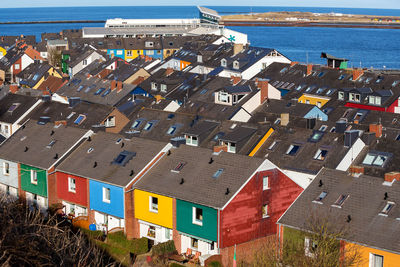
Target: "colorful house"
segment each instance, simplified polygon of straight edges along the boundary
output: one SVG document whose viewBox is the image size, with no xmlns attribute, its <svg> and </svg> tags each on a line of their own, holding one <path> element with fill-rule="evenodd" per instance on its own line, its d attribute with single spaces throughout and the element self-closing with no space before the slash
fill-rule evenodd
<svg viewBox="0 0 400 267">
<path fill-rule="evenodd" d="M 98 132 L 85 142 L 73 153 L 57 167 L 57 184 L 60 184 L 58 188 L 59 202 L 68 203 L 76 208 L 78 206 L 87 209 L 87 218 L 81 218 L 91 224 L 95 224 L 97 229 L 102 230 L 109 231 L 113 229 L 123 229 L 128 237 L 132 236 L 132 228 L 133 192 L 131 188 L 131 184 L 148 170 L 163 156 L 170 146 L 163 143 L 135 138 L 128 140 L 120 135 L 102 132 Z M 74 180 L 75 193 L 68 193 L 70 180 Z M 83 194 L 78 196 L 78 192 L 87 192 L 86 197 Z M 74 215 L 79 217 L 79 213 Z"/>
<path fill-rule="evenodd" d="M 29 205 L 39 207 L 42 211 L 46 211 L 49 206 L 57 202 L 56 187 L 54 171 L 55 166 L 69 153 L 78 146 L 78 144 L 91 135 L 92 131 L 83 130 L 72 127 L 66 127 L 62 125 L 47 124 L 42 122 L 29 121 L 18 131 L 3 144 L 0 149 L 0 156 L 5 166 L 18 166 L 18 194 L 20 198 L 26 199 Z M 14 180 L 14 184 L 7 183 L 7 186 L 12 186 L 14 189 L 16 184 Z M 10 168 L 10 176 L 12 173 Z"/>
<path fill-rule="evenodd" d="M 343 253 L 343 257 L 346 257 L 346 252 L 351 253 L 356 251 L 360 262 L 357 266 L 363 266 L 386 267 L 397 266 L 400 261 L 400 249 L 395 240 L 399 235 L 398 220 L 398 213 L 395 205 L 400 201 L 399 195 L 400 185 L 400 174 L 396 172 L 387 173 L 384 179 L 362 174 L 362 168 L 354 168 L 347 172 L 328 169 L 323 169 L 314 180 L 278 221 L 282 242 L 294 241 L 304 245 L 304 253 L 312 258 L 314 252 L 318 247 L 311 232 L 311 228 L 320 230 L 327 221 L 330 225 L 327 229 L 338 232 L 341 240 L 339 248 Z M 318 218 L 318 220 L 311 219 Z"/>
<path fill-rule="evenodd" d="M 245 258 L 251 257 L 256 248 L 251 249 L 258 241 L 276 233 L 276 221 L 300 193 L 303 189 L 280 171 L 277 167 L 266 160 L 223 152 L 216 154 L 210 150 L 188 146 L 181 146 L 170 151 L 169 156 L 165 157 L 134 185 L 135 208 L 134 212 L 137 237 L 149 237 L 157 243 L 173 239 L 179 253 L 193 252 L 199 252 L 204 260 L 212 255 L 221 254 L 224 266 L 229 264 L 231 260 L 230 255 L 235 245 L 246 247 L 248 251 L 248 255 L 240 255 Z"/>
</svg>

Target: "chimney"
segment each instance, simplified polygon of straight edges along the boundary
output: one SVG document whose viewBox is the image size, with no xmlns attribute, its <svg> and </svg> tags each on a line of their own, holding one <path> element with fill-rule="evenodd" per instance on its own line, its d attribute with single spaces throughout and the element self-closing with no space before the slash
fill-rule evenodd
<svg viewBox="0 0 400 267">
<path fill-rule="evenodd" d="M 350 174 L 355 177 L 359 177 L 362 174 L 364 174 L 364 167 L 358 166 L 350 166 L 349 171 Z"/>
<path fill-rule="evenodd" d="M 352 147 L 355 142 L 359 136 L 359 131 L 355 130 L 348 130 L 350 131 L 345 131 L 344 144 L 345 147 Z"/>
<path fill-rule="evenodd" d="M 338 133 L 344 133 L 346 130 L 347 126 L 347 122 L 344 120 L 340 120 L 336 122 L 335 131 Z"/>
<path fill-rule="evenodd" d="M 19 89 L 18 85 L 14 84 L 9 86 L 9 91 L 14 94 L 19 90 Z"/>
<path fill-rule="evenodd" d="M 282 113 L 281 116 L 281 126 L 287 126 L 289 122 L 289 113 Z"/>
<path fill-rule="evenodd" d="M 116 80 L 112 80 L 111 83 L 111 89 L 112 91 L 116 89 L 117 83 L 117 81 Z"/>
<path fill-rule="evenodd" d="M 312 74 L 312 70 L 313 66 L 312 64 L 308 64 L 307 67 L 307 74 L 306 75 L 308 76 Z"/>
<path fill-rule="evenodd" d="M 65 120 L 61 120 L 59 121 L 55 121 L 55 126 L 62 125 L 66 126 L 67 125 L 67 121 Z"/>
<path fill-rule="evenodd" d="M 380 124 L 370 124 L 369 127 L 369 131 L 375 133 L 375 135 L 378 139 L 379 138 L 382 136 L 382 125 Z"/>
<path fill-rule="evenodd" d="M 387 182 L 391 183 L 395 180 L 400 181 L 400 172 L 390 172 L 385 174 L 385 182 Z"/>
<path fill-rule="evenodd" d="M 353 72 L 353 81 L 355 81 L 363 75 L 364 71 L 361 69 L 354 69 Z"/>
<path fill-rule="evenodd" d="M 243 44 L 239 44 L 235 43 L 233 46 L 233 55 L 235 55 L 239 53 L 243 50 L 244 46 Z"/>
<path fill-rule="evenodd" d="M 153 59 L 151 57 L 147 56 L 145 56 L 145 62 L 151 61 Z"/>
<path fill-rule="evenodd" d="M 241 77 L 233 76 L 232 74 L 231 79 L 232 85 L 236 85 L 241 81 Z"/>
<path fill-rule="evenodd" d="M 314 128 L 316 124 L 316 118 L 307 118 L 306 128 L 309 129 L 314 129 Z"/>
<path fill-rule="evenodd" d="M 118 81 L 117 84 L 117 93 L 119 93 L 123 88 L 123 83 L 120 81 Z"/>
<path fill-rule="evenodd" d="M 223 151 L 227 152 L 227 145 L 221 145 L 217 146 L 214 146 L 213 148 L 213 152 L 216 153 L 221 153 L 219 152 Z"/>
<path fill-rule="evenodd" d="M 267 98 L 268 100 L 268 89 L 269 85 L 268 80 L 264 79 L 257 79 L 256 81 L 257 85 L 260 90 L 260 104 L 262 104 Z"/>
<path fill-rule="evenodd" d="M 169 67 L 168 67 L 165 72 L 165 76 L 168 77 L 175 71 L 171 68 Z"/>
<path fill-rule="evenodd" d="M 370 145 L 374 142 L 376 138 L 375 133 L 371 132 L 364 132 L 362 136 L 362 140 L 366 145 Z"/>
<path fill-rule="evenodd" d="M 292 61 L 290 64 L 291 67 L 296 65 L 300 62 L 294 61 Z"/>
</svg>

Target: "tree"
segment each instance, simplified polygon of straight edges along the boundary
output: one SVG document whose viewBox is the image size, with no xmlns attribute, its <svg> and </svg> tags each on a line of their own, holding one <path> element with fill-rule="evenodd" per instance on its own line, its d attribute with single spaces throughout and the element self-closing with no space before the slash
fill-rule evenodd
<svg viewBox="0 0 400 267">
<path fill-rule="evenodd" d="M 59 219 L 55 216 L 44 217 L 38 210 L 30 211 L 23 202 L 11 199 L 0 192 L 0 266 L 88 266 L 114 266 L 118 265 L 111 257 L 89 240 L 85 234 L 80 231 L 73 231 L 69 226 L 61 228 Z"/>
<path fill-rule="evenodd" d="M 282 266 L 305 267 L 346 267 L 359 266 L 362 262 L 362 258 L 358 246 L 347 244 L 344 240 L 349 237 L 349 231 L 347 222 L 340 222 L 336 219 L 324 216 L 316 216 L 310 216 L 306 226 L 307 231 L 301 231 L 288 228 L 285 229 L 285 236 L 283 245 L 276 239 L 272 239 L 261 247 L 255 254 L 252 266 L 258 266 L 273 267 Z"/>
<path fill-rule="evenodd" d="M 48 58 L 49 64 L 57 68 L 60 68 L 62 59 L 61 51 L 59 51 L 55 48 L 50 48 L 48 51 Z"/>
</svg>

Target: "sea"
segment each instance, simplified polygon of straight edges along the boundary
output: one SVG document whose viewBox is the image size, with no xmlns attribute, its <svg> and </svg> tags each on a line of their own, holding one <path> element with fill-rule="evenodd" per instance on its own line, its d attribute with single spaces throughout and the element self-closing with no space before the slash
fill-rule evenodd
<svg viewBox="0 0 400 267">
<path fill-rule="evenodd" d="M 350 59 L 349 66 L 358 67 L 365 67 L 379 69 L 400 69 L 400 30 L 394 29 L 329 28 L 319 27 L 290 27 L 237 26 L 228 28 L 247 34 L 251 45 L 261 47 L 274 48 L 292 60 L 306 63 L 325 64 L 324 60 L 320 58 L 321 52 L 325 52 L 335 56 Z M 75 20 L 105 20 L 111 18 L 141 19 L 146 18 L 197 18 L 199 15 L 196 6 L 147 6 L 113 7 L 65 7 L 43 8 L 0 8 L 0 22 L 17 21 L 52 21 Z M 381 16 L 400 16 L 400 9 L 333 8 L 309 7 L 292 7 L 208 6 L 223 15 L 229 14 L 258 13 L 273 11 L 295 11 L 321 13 L 361 14 Z M 42 32 L 59 32 L 64 29 L 79 29 L 83 27 L 103 27 L 105 23 L 87 23 L 65 24 L 40 24 L 0 25 L 0 35 L 36 35 L 39 42 Z"/>
</svg>

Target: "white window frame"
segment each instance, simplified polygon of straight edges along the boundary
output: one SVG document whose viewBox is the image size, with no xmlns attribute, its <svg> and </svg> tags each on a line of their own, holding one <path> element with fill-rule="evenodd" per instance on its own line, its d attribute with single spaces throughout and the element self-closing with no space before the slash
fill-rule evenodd
<svg viewBox="0 0 400 267">
<path fill-rule="evenodd" d="M 3 162 L 3 174 L 7 176 L 10 175 L 10 164 L 7 162 Z"/>
<path fill-rule="evenodd" d="M 344 100 L 344 95 L 345 97 L 344 92 L 340 92 L 342 91 L 338 92 L 338 100 Z"/>
<path fill-rule="evenodd" d="M 263 179 L 263 191 L 266 190 L 270 189 L 269 182 L 269 176 L 264 176 Z"/>
<path fill-rule="evenodd" d="M 111 201 L 111 192 L 110 188 L 104 187 L 102 188 L 103 194 L 103 202 L 108 203 L 112 202 Z M 108 199 L 106 198 L 107 194 L 106 192 L 108 191 L 108 197 L 109 197 Z"/>
<path fill-rule="evenodd" d="M 160 90 L 161 92 L 166 93 L 167 91 L 167 85 L 165 84 L 160 84 Z"/>
<path fill-rule="evenodd" d="M 20 70 L 20 64 L 15 64 L 14 67 L 15 70 Z"/>
<path fill-rule="evenodd" d="M 203 224 L 204 217 L 203 213 L 203 209 L 195 207 L 193 207 L 192 210 L 192 223 L 197 225 L 202 226 Z M 203 219 L 199 220 L 196 218 L 196 214 L 198 209 L 201 210 L 202 214 L 201 216 L 202 218 Z"/>
<path fill-rule="evenodd" d="M 68 191 L 71 192 L 76 193 L 76 179 L 71 177 L 68 177 Z"/>
<path fill-rule="evenodd" d="M 158 199 L 159 201 L 158 197 L 150 196 L 149 197 L 149 211 L 151 212 L 158 213 L 159 207 L 159 203 Z M 157 204 L 156 208 L 153 207 L 153 199 L 157 199 Z"/>
<path fill-rule="evenodd" d="M 382 255 L 377 254 L 373 253 L 370 253 L 369 258 L 369 267 L 383 267 L 384 265 L 384 256 Z M 381 257 L 382 257 L 382 265 L 380 266 L 376 266 L 375 263 L 375 258 L 376 256 Z"/>
<path fill-rule="evenodd" d="M 131 50 L 127 50 L 126 53 L 127 53 L 126 56 L 129 57 L 133 56 L 133 51 Z"/>
<path fill-rule="evenodd" d="M 186 145 L 194 146 L 198 146 L 198 138 L 197 136 L 185 135 L 186 143 Z"/>
<path fill-rule="evenodd" d="M 151 90 L 155 90 L 155 92 L 158 88 L 157 87 L 157 83 L 153 82 L 151 82 Z"/>
<path fill-rule="evenodd" d="M 31 183 L 37 185 L 38 181 L 37 176 L 37 171 L 35 170 L 30 170 L 30 173 Z"/>
<path fill-rule="evenodd" d="M 268 204 L 264 204 L 262 207 L 262 218 L 268 218 L 270 216 L 269 213 L 269 206 Z"/>
</svg>

